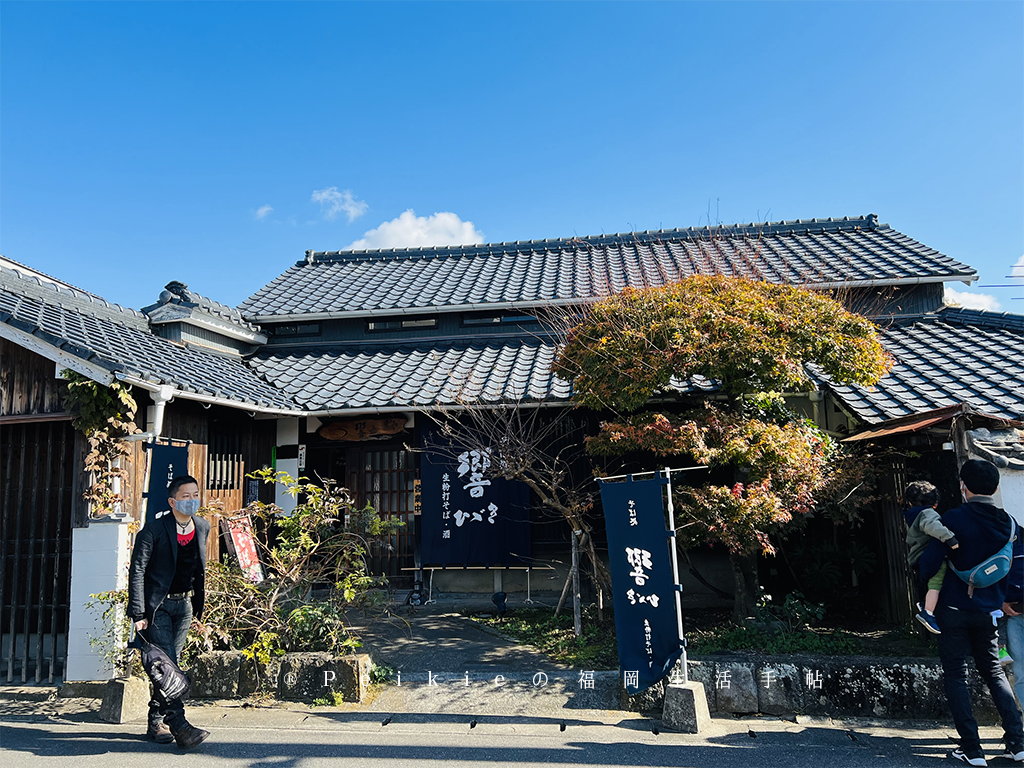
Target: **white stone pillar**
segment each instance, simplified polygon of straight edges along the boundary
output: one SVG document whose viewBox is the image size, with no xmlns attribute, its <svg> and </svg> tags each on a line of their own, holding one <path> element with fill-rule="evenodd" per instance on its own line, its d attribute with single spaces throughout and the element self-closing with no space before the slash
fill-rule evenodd
<svg viewBox="0 0 1024 768">
<path fill-rule="evenodd" d="M 286 445 L 296 452 L 299 441 L 299 418 L 283 418 L 277 420 L 277 438 L 276 443 L 279 454 Z M 296 497 L 286 494 L 284 486 L 278 484 L 275 489 L 275 503 L 286 513 L 291 512 L 297 505 Z M 285 472 L 294 478 L 299 478 L 298 458 L 278 459 L 276 463 L 276 470 Z"/>
<path fill-rule="evenodd" d="M 105 659 L 99 649 L 90 644 L 90 639 L 103 637 L 105 633 L 101 615 L 103 609 L 86 609 L 85 605 L 90 601 L 90 595 L 127 588 L 129 557 L 129 538 L 128 521 L 121 519 L 91 520 L 89 527 L 74 529 L 72 533 L 71 588 L 67 662 L 64 677 L 64 681 L 90 681 L 112 679 L 116 674 L 111 663 Z"/>
</svg>

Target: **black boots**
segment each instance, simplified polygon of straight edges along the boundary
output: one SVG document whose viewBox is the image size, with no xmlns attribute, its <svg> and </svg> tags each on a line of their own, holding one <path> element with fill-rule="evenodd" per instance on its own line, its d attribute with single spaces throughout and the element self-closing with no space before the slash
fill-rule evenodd
<svg viewBox="0 0 1024 768">
<path fill-rule="evenodd" d="M 205 730 L 197 728 L 188 723 L 185 718 L 184 707 L 179 698 L 163 703 L 157 698 L 150 702 L 148 737 L 160 743 L 176 742 L 178 747 L 183 750 L 194 748 L 207 739 L 210 734 Z"/>
<path fill-rule="evenodd" d="M 161 714 L 155 716 L 151 715 L 149 719 L 149 725 L 147 730 L 146 737 L 162 744 L 170 743 L 174 738 L 169 728 L 164 721 L 163 715 Z"/>
<path fill-rule="evenodd" d="M 169 727 L 165 722 L 165 713 L 158 700 L 154 699 L 149 702 L 147 738 L 162 744 L 170 743 L 174 739 Z"/>
<path fill-rule="evenodd" d="M 208 731 L 196 727 L 186 722 L 184 726 L 174 732 L 173 737 L 179 748 L 186 750 L 197 746 L 203 742 L 210 735 Z"/>
</svg>

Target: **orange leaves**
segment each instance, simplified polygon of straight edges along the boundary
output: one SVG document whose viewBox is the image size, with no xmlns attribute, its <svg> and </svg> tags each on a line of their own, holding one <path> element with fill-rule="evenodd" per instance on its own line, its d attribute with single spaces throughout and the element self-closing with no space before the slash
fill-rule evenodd
<svg viewBox="0 0 1024 768">
<path fill-rule="evenodd" d="M 586 406 L 629 413 L 639 410 L 653 397 L 697 375 L 713 382 L 737 405 L 743 396 L 808 388 L 805 366 L 815 364 L 836 383 L 874 384 L 892 366 L 892 359 L 882 346 L 874 325 L 825 294 L 737 277 L 697 275 L 660 288 L 626 290 L 594 305 L 568 335 L 554 367 L 559 376 L 573 381 L 575 401 Z M 732 467 L 739 482 L 685 489 L 679 496 L 680 524 L 698 523 L 685 529 L 691 538 L 722 542 L 733 552 L 772 551 L 768 533 L 809 511 L 825 481 L 834 448 L 826 436 L 802 421 L 766 412 L 750 415 L 708 406 L 681 416 L 642 412 L 602 426 L 599 434 L 587 440 L 587 451 L 608 456 L 646 450 L 660 456 L 683 455 L 710 467 Z"/>
<path fill-rule="evenodd" d="M 686 455 L 696 463 L 713 467 L 732 467 L 743 474 L 743 482 L 681 489 L 677 503 L 680 525 L 699 523 L 687 529 L 687 537 L 695 541 L 719 541 L 738 554 L 758 550 L 772 552 L 767 533 L 791 522 L 794 516 L 810 511 L 816 492 L 825 485 L 834 448 L 829 437 L 801 419 L 779 422 L 766 417 L 749 417 L 707 404 L 703 408 L 679 416 L 660 413 L 637 414 L 620 422 L 603 422 L 599 434 L 587 440 L 587 450 L 598 455 L 613 455 L 636 451 L 650 451 L 660 456 Z"/>
<path fill-rule="evenodd" d="M 694 276 L 664 287 L 640 290 L 628 289 L 594 305 L 583 322 L 572 329 L 554 367 L 557 374 L 574 382 L 574 396 L 578 403 L 597 408 L 609 407 L 626 411 L 639 409 L 650 397 L 668 388 L 672 379 L 685 380 L 697 375 L 719 382 L 724 392 L 733 396 L 760 391 L 779 391 L 806 386 L 805 363 L 816 363 L 836 382 L 874 384 L 893 364 L 879 342 L 874 326 L 866 319 L 847 311 L 835 300 L 823 294 L 741 278 L 721 276 Z"/>
</svg>

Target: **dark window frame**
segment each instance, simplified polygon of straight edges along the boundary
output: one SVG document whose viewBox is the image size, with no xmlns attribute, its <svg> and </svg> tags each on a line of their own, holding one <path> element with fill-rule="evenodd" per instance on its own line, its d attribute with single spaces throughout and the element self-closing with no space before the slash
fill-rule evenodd
<svg viewBox="0 0 1024 768">
<path fill-rule="evenodd" d="M 371 318 L 367 320 L 366 329 L 368 333 L 404 332 L 428 329 L 436 329 L 439 325 L 437 316 L 423 317 L 395 317 L 391 316 L 378 319 Z"/>
<path fill-rule="evenodd" d="M 279 325 L 271 328 L 270 332 L 273 337 L 312 336 L 316 336 L 321 334 L 321 327 L 319 322 L 311 323 L 296 323 Z"/>
<path fill-rule="evenodd" d="M 462 314 L 462 327 L 479 327 L 514 324 L 535 324 L 539 322 L 537 316 L 507 311 L 478 314 Z"/>
</svg>

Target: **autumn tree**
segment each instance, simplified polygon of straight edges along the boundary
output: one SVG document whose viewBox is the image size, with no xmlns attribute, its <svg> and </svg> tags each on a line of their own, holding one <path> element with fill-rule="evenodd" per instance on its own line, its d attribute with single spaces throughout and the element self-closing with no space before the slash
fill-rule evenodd
<svg viewBox="0 0 1024 768">
<path fill-rule="evenodd" d="M 764 395 L 812 389 L 807 369 L 818 369 L 836 383 L 874 384 L 888 371 L 892 360 L 879 341 L 874 324 L 825 294 L 743 278 L 720 276 L 695 276 L 662 287 L 626 290 L 592 305 L 570 332 L 554 366 L 558 375 L 573 382 L 575 403 L 615 414 L 587 444 L 593 454 L 619 455 L 634 451 L 649 451 L 660 457 L 683 455 L 729 476 L 729 481 L 675 489 L 677 524 L 691 544 L 701 541 L 723 544 L 730 553 L 735 585 L 734 619 L 751 615 L 757 595 L 756 554 L 775 554 L 770 536 L 813 507 L 816 493 L 824 486 L 835 447 L 826 434 Z M 710 398 L 700 407 L 676 415 L 653 408 L 654 402 L 693 392 Z"/>
</svg>

